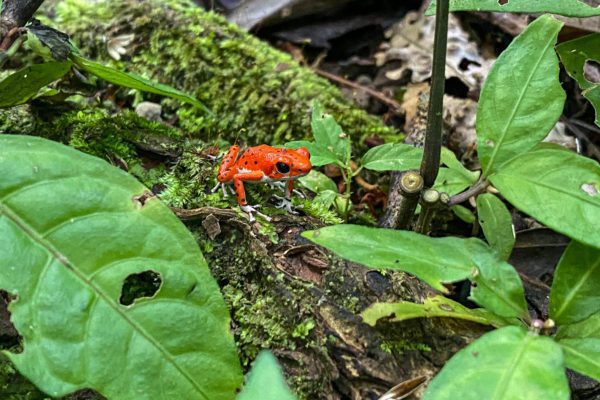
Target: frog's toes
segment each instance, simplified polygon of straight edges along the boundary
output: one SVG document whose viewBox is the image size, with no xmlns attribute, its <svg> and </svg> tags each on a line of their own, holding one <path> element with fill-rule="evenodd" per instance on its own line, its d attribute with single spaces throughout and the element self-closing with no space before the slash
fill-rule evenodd
<svg viewBox="0 0 600 400">
<path fill-rule="evenodd" d="M 255 213 L 260 216 L 264 219 L 270 222 L 272 218 L 262 213 L 257 210 L 260 206 L 260 205 L 251 206 L 249 205 L 244 205 L 239 208 L 244 212 L 248 214 L 250 223 L 255 221 L 253 214 L 254 213 Z"/>
<path fill-rule="evenodd" d="M 272 190 L 277 188 L 283 191 L 285 190 L 286 185 L 284 182 L 280 181 L 269 181 L 268 184 Z"/>
<path fill-rule="evenodd" d="M 280 202 L 276 207 L 281 209 L 285 209 L 288 213 L 293 214 L 298 214 L 298 212 L 294 210 L 296 209 L 292 203 L 289 199 L 277 196 L 275 196 L 276 198 L 280 200 Z"/>
</svg>

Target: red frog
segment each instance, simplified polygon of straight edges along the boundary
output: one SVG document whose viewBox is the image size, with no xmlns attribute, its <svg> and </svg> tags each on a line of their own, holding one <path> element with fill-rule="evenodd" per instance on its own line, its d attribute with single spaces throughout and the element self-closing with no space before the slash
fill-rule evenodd
<svg viewBox="0 0 600 400">
<path fill-rule="evenodd" d="M 218 183 L 212 191 L 217 190 L 220 185 L 223 189 L 224 197 L 228 195 L 224 184 L 233 183 L 239 206 L 245 212 L 249 214 L 250 221 L 255 221 L 252 213 L 256 213 L 268 220 L 271 219 L 255 210 L 260 206 L 250 206 L 247 202 L 244 186 L 244 182 L 253 182 L 282 183 L 286 180 L 285 189 L 285 198 L 281 198 L 281 202 L 278 208 L 284 208 L 289 212 L 293 212 L 290 199 L 294 189 L 294 180 L 308 174 L 312 168 L 309 151 L 303 147 L 296 149 L 277 148 L 266 145 L 251 147 L 241 153 L 238 145 L 232 145 L 220 164 L 217 177 Z"/>
</svg>

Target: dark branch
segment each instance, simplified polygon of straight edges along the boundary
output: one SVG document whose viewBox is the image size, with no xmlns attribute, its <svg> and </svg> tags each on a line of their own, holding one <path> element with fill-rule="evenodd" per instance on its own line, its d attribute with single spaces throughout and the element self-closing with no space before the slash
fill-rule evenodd
<svg viewBox="0 0 600 400">
<path fill-rule="evenodd" d="M 11 31 L 17 28 L 24 26 L 31 18 L 35 12 L 42 4 L 44 0 L 4 0 L 2 4 L 2 8 L 0 16 L 0 41 Z"/>
</svg>

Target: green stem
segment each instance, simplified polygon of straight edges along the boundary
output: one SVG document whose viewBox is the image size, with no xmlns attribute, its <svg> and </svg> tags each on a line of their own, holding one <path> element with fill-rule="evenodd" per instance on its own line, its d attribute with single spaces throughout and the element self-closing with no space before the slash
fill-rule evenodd
<svg viewBox="0 0 600 400">
<path fill-rule="evenodd" d="M 426 136 L 424 146 L 424 154 L 421 165 L 421 174 L 426 188 L 432 187 L 438 174 L 440 162 L 442 141 L 443 115 L 443 97 L 445 89 L 445 74 L 449 9 L 449 0 L 438 0 L 436 10 L 436 22 L 433 59 L 431 87 Z"/>
</svg>

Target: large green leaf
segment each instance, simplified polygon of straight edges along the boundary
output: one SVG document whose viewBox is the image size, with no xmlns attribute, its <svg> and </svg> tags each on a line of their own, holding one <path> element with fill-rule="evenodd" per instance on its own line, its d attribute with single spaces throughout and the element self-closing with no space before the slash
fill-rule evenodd
<svg viewBox="0 0 600 400">
<path fill-rule="evenodd" d="M 194 239 L 176 217 L 131 176 L 99 159 L 89 156 L 57 143 L 34 137 L 0 135 L 0 263 L 0 287 L 18 298 L 10 304 L 13 323 L 23 338 L 23 353 L 6 353 L 19 370 L 45 392 L 53 396 L 60 396 L 82 388 L 93 388 L 109 398 L 120 399 L 232 399 L 241 380 L 240 368 L 229 327 L 228 311 Z M 119 302 L 126 277 L 152 270 L 160 276 L 161 286 L 153 297 L 138 299 L 128 307 Z"/>
<path fill-rule="evenodd" d="M 337 186 L 335 182 L 330 178 L 321 172 L 315 170 L 311 170 L 309 174 L 305 176 L 300 178 L 299 181 L 302 185 L 314 193 L 320 193 L 326 190 L 337 192 Z"/>
<path fill-rule="evenodd" d="M 378 320 L 384 318 L 392 316 L 391 321 L 396 322 L 417 318 L 423 318 L 442 317 L 462 319 L 471 321 L 486 325 L 492 325 L 498 327 L 509 325 L 505 319 L 499 317 L 484 309 L 470 309 L 443 296 L 437 296 L 427 298 L 423 304 L 418 304 L 410 302 L 386 303 L 376 303 L 370 306 L 361 313 L 364 322 L 370 325 L 374 326 Z"/>
<path fill-rule="evenodd" d="M 211 112 L 208 108 L 194 97 L 171 87 L 163 84 L 153 82 L 138 75 L 132 73 L 128 73 L 90 60 L 82 57 L 74 53 L 70 55 L 71 60 L 79 67 L 100 78 L 109 82 L 120 86 L 147 92 L 169 97 L 174 98 L 192 105 L 201 109 L 210 114 Z"/>
<path fill-rule="evenodd" d="M 522 155 L 510 161 L 498 172 L 490 176 L 490 180 L 508 201 L 520 210 L 553 229 L 567 235 L 576 240 L 594 247 L 600 247 L 600 232 L 597 225 L 600 220 L 600 165 L 591 159 L 583 157 L 566 150 L 556 149 L 546 146 L 541 146 L 535 150 Z"/>
<path fill-rule="evenodd" d="M 557 46 L 556 49 L 565 68 L 568 74 L 575 79 L 583 90 L 583 94 L 592 104 L 596 111 L 596 124 L 600 127 L 600 83 L 587 80 L 584 71 L 585 66 L 588 61 L 594 61 L 600 64 L 600 33 L 595 33 L 577 39 L 565 42 Z"/>
<path fill-rule="evenodd" d="M 505 317 L 528 318 L 528 312 L 522 282 L 516 270 L 509 264 L 500 260 L 497 255 L 493 250 L 486 246 L 488 251 L 480 251 L 473 254 L 473 260 L 478 267 L 478 272 L 475 276 L 471 278 L 473 285 L 470 298 L 489 311 L 501 316 Z"/>
<path fill-rule="evenodd" d="M 462 174 L 458 171 L 454 169 L 446 168 L 443 167 L 439 169 L 439 172 L 433 187 L 435 189 L 442 193 L 445 193 L 449 195 L 453 195 L 462 192 L 474 183 L 469 178 Z"/>
<path fill-rule="evenodd" d="M 499 12 L 522 13 L 550 13 L 573 17 L 587 17 L 600 15 L 600 8 L 591 6 L 579 0 L 511 0 L 504 2 L 497 0 L 450 0 L 450 11 L 480 11 Z M 426 16 L 435 14 L 436 0 L 432 0 L 430 5 L 426 12 Z"/>
<path fill-rule="evenodd" d="M 269 351 L 262 351 L 254 362 L 246 384 L 237 398 L 237 400 L 295 400 L 296 398 L 287 386 L 280 367 L 275 357 Z"/>
<path fill-rule="evenodd" d="M 70 61 L 62 62 L 53 61 L 45 63 L 30 65 L 10 75 L 0 82 L 0 108 L 11 107 L 25 103 L 36 95 L 41 88 L 61 78 L 68 73 L 72 65 Z"/>
<path fill-rule="evenodd" d="M 585 320 L 575 324 L 560 327 L 556 337 L 564 352 L 567 367 L 600 381 L 600 312 L 593 315 Z"/>
<path fill-rule="evenodd" d="M 403 170 L 419 169 L 424 150 L 406 144 L 396 143 L 388 143 L 369 149 L 362 158 L 362 163 L 365 168 L 376 171 Z"/>
<path fill-rule="evenodd" d="M 595 313 L 600 312 L 600 249 L 587 246 L 572 240 L 561 258 L 555 272 L 550 297 L 550 317 L 560 325 L 569 324 L 580 321 Z"/>
<path fill-rule="evenodd" d="M 466 279 L 473 275 L 477 275 L 479 266 L 476 262 L 477 255 L 484 254 L 493 255 L 492 250 L 480 240 L 474 238 L 464 239 L 450 237 L 444 238 L 434 238 L 407 231 L 373 228 L 355 225 L 335 225 L 312 231 L 303 232 L 303 236 L 314 242 L 331 250 L 342 257 L 372 268 L 398 270 L 407 272 L 415 275 L 439 291 L 448 292 L 442 283 L 447 283 Z M 492 267 L 500 260 L 496 260 Z M 485 261 L 490 262 L 491 258 Z"/>
<path fill-rule="evenodd" d="M 556 42 L 558 33 L 563 24 L 549 15 L 545 15 L 532 22 L 524 32 L 518 36 L 496 61 L 484 85 L 478 106 L 477 119 L 478 153 L 485 175 L 498 171 L 506 161 L 532 148 L 542 140 L 554 126 L 562 112 L 565 99 L 565 94 L 558 79 L 559 69 L 558 59 L 553 47 Z"/>
<path fill-rule="evenodd" d="M 563 355 L 560 346 L 550 338 L 536 335 L 516 326 L 509 326 L 486 334 L 453 356 L 431 383 L 424 396 L 424 400 L 528 400 L 533 399 L 556 400 L 566 400 L 570 398 L 568 384 L 564 369 Z"/>
<path fill-rule="evenodd" d="M 489 244 L 498 254 L 501 259 L 506 260 L 509 258 L 515 243 L 515 234 L 510 213 L 502 201 L 492 194 L 487 193 L 477 196 L 477 207 L 479 223 Z"/>
</svg>

